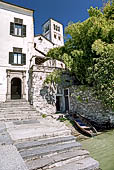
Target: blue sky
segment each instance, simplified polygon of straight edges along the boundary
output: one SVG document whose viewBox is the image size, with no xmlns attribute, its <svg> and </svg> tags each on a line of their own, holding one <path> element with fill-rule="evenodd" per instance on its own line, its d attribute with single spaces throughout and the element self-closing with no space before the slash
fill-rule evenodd
<svg viewBox="0 0 114 170">
<path fill-rule="evenodd" d="M 35 34 L 40 34 L 42 33 L 42 29 L 41 25 L 47 20 L 50 18 L 52 18 L 60 22 L 66 27 L 70 21 L 74 22 L 83 21 L 88 18 L 88 14 L 87 9 L 89 9 L 91 6 L 96 7 L 96 6 L 100 8 L 100 6 L 101 8 L 103 3 L 102 0 L 4 0 L 4 1 L 12 3 L 18 5 L 28 8 L 31 8 L 35 10 L 34 19 L 35 17 Z"/>
</svg>

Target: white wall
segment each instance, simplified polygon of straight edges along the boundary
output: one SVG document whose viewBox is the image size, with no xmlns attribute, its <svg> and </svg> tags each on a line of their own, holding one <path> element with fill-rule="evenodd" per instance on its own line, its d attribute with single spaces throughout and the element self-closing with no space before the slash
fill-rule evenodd
<svg viewBox="0 0 114 170">
<path fill-rule="evenodd" d="M 64 45 L 63 34 L 63 25 L 58 22 L 53 20 L 52 18 L 51 21 L 51 40 L 55 45 L 59 46 L 63 46 Z M 54 25 L 53 27 L 54 24 L 58 26 L 59 28 L 60 26 L 60 32 L 55 30 L 54 29 Z M 54 38 L 54 34 L 56 34 L 56 38 Z M 59 40 L 59 35 L 61 38 L 61 40 Z"/>
<path fill-rule="evenodd" d="M 26 94 L 28 94 L 27 89 L 28 89 L 27 85 L 28 77 L 29 61 L 32 56 L 33 46 L 34 38 L 34 34 L 33 15 L 33 11 L 18 7 L 2 2 L 0 2 L 0 24 L 1 22 L 0 29 L 0 101 L 2 101 L 6 99 L 7 85 L 6 69 L 17 70 L 25 70 L 27 71 L 26 76 L 27 76 L 26 83 Z M 20 66 L 16 66 L 9 64 L 9 52 L 13 52 L 13 47 L 22 48 L 22 53 L 26 53 L 26 65 Z M 13 22 L 14 24 L 14 17 L 17 18 L 23 19 L 23 24 L 26 25 L 26 37 L 18 37 L 10 35 L 10 22 Z"/>
<path fill-rule="evenodd" d="M 36 48 L 45 54 L 47 54 L 48 51 L 54 47 L 53 43 L 52 43 L 45 38 L 41 35 L 36 36 L 34 39 L 35 44 L 36 42 Z"/>
<path fill-rule="evenodd" d="M 49 31 L 45 32 L 47 33 L 43 32 L 43 35 L 53 43 L 54 43 L 56 47 L 61 46 L 65 45 L 64 44 L 63 33 L 63 25 L 60 23 L 52 19 L 48 20 L 43 26 L 43 29 L 48 23 L 49 25 Z M 54 24 L 58 26 L 59 28 L 60 26 L 60 31 L 55 30 L 54 28 Z M 56 37 L 55 39 L 54 35 L 55 33 Z M 59 39 L 60 36 L 60 41 Z"/>
</svg>

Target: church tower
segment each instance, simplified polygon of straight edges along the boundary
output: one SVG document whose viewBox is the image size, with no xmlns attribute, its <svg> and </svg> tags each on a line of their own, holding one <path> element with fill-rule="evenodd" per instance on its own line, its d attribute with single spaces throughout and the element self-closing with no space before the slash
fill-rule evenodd
<svg viewBox="0 0 114 170">
<path fill-rule="evenodd" d="M 63 34 L 63 25 L 60 23 L 52 19 L 50 19 L 44 23 L 43 26 L 43 36 L 49 40 L 53 43 L 58 47 L 59 46 L 63 46 L 64 45 Z"/>
</svg>

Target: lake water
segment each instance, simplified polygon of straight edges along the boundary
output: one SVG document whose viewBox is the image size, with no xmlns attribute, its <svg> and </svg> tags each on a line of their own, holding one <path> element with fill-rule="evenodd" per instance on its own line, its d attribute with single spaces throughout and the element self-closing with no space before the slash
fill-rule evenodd
<svg viewBox="0 0 114 170">
<path fill-rule="evenodd" d="M 103 170 L 114 170 L 114 130 L 110 130 L 112 131 L 109 131 L 95 137 L 91 138 L 88 139 L 80 142 L 81 143 L 82 143 L 83 148 L 89 151 L 91 156 L 98 161 L 99 161 L 100 165 L 100 168 Z"/>
</svg>

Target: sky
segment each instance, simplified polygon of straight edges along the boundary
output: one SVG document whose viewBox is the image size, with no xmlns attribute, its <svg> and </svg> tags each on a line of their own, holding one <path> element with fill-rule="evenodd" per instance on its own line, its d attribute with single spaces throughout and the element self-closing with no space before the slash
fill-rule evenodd
<svg viewBox="0 0 114 170">
<path fill-rule="evenodd" d="M 103 4 L 103 0 L 4 0 L 4 1 L 28 8 L 34 9 L 35 10 L 34 14 L 35 24 L 35 35 L 38 34 L 42 34 L 42 24 L 50 18 L 52 18 L 58 21 L 63 24 L 64 28 L 68 25 L 69 22 L 73 22 L 75 23 L 79 21 L 83 22 L 85 20 L 89 17 L 88 15 L 87 8 L 88 10 L 91 6 L 101 8 Z"/>
</svg>

